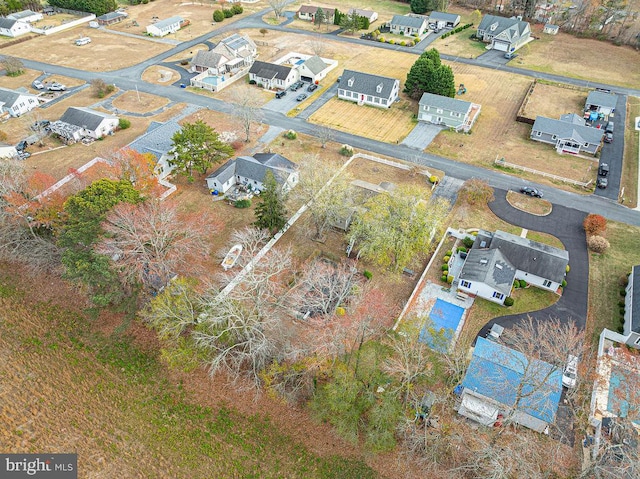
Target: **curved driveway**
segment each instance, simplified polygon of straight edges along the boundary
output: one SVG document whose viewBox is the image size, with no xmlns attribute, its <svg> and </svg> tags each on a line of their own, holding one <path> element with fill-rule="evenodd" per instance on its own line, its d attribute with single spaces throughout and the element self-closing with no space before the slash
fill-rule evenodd
<svg viewBox="0 0 640 479">
<path fill-rule="evenodd" d="M 489 204 L 490 209 L 499 217 L 509 223 L 528 229 L 547 233 L 555 236 L 561 240 L 569 254 L 570 271 L 567 277 L 567 284 L 560 299 L 552 306 L 538 311 L 495 318 L 482 328 L 479 334 L 484 336 L 495 322 L 507 328 L 529 316 L 538 321 L 545 321 L 552 317 L 558 318 L 562 321 L 572 319 L 580 329 L 584 329 L 587 315 L 589 267 L 585 233 L 582 225 L 586 214 L 580 211 L 555 204 L 551 214 L 543 217 L 529 214 L 511 207 L 506 200 L 506 190 L 495 190 L 495 200 Z"/>
</svg>

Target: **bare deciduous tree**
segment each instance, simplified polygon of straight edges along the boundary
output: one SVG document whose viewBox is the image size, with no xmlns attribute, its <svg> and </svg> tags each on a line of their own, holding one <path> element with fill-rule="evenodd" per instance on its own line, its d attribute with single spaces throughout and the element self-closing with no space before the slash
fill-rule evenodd
<svg viewBox="0 0 640 479">
<path fill-rule="evenodd" d="M 5 70 L 8 76 L 18 76 L 24 73 L 24 65 L 20 59 L 10 56 L 4 56 L 0 62 L 0 63 Z"/>
<path fill-rule="evenodd" d="M 334 131 L 329 128 L 325 126 L 321 126 L 316 129 L 317 136 L 321 143 L 321 147 L 324 149 L 327 143 L 333 140 L 334 136 Z"/>
<path fill-rule="evenodd" d="M 272 9 L 277 20 L 281 17 L 283 11 L 288 2 L 287 0 L 268 0 L 268 4 Z"/>
<path fill-rule="evenodd" d="M 233 116 L 239 121 L 245 133 L 245 141 L 250 142 L 251 127 L 254 122 L 259 122 L 262 118 L 262 114 L 260 97 L 257 91 L 249 86 L 245 86 L 235 91 L 232 100 L 233 105 L 232 110 Z"/>
</svg>

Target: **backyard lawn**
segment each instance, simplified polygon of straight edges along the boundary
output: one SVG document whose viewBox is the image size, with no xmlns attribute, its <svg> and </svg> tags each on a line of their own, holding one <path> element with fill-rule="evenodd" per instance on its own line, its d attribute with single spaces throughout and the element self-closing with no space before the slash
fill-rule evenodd
<svg viewBox="0 0 640 479">
<path fill-rule="evenodd" d="M 535 119 L 538 115 L 550 118 L 557 119 L 562 115 L 568 113 L 574 113 L 581 116 L 584 109 L 586 98 L 588 94 L 588 90 L 567 85 L 542 81 L 537 81 L 533 91 L 529 98 L 523 114 L 527 118 Z"/>
<path fill-rule="evenodd" d="M 625 193 L 621 194 L 624 205 L 633 208 L 637 206 L 638 202 L 638 171 L 640 159 L 639 153 L 640 139 L 640 133 L 635 127 L 636 118 L 640 116 L 640 97 L 628 97 L 627 102 L 627 118 L 625 132 L 625 141 L 623 171 L 621 181 L 621 191 L 623 188 Z"/>
</svg>

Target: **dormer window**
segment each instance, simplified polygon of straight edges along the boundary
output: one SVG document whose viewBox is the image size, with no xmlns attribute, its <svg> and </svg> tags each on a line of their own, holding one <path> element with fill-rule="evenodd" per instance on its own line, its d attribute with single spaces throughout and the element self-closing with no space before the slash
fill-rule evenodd
<svg viewBox="0 0 640 479">
<path fill-rule="evenodd" d="M 495 31 L 497 29 L 498 25 L 498 23 L 495 23 L 490 26 L 490 31 Z"/>
<path fill-rule="evenodd" d="M 348 85 L 349 87 L 353 87 L 354 83 L 354 79 L 353 77 L 348 80 Z"/>
<path fill-rule="evenodd" d="M 383 89 L 383 85 L 382 83 L 377 85 L 376 90 L 377 93 L 381 93 Z"/>
</svg>

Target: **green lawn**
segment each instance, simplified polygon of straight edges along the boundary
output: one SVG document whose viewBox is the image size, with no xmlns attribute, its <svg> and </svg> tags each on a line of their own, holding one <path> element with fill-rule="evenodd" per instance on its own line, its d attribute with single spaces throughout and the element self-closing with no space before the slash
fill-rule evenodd
<svg viewBox="0 0 640 479">
<path fill-rule="evenodd" d="M 628 121 L 625 127 L 625 138 L 624 159 L 621 188 L 624 188 L 623 199 L 623 204 L 632 208 L 636 206 L 638 201 L 637 194 L 638 189 L 639 145 L 640 132 L 635 129 L 634 121 L 636 117 L 640 117 L 640 98 L 636 97 L 628 97 L 627 106 L 628 109 L 627 114 Z"/>
</svg>

